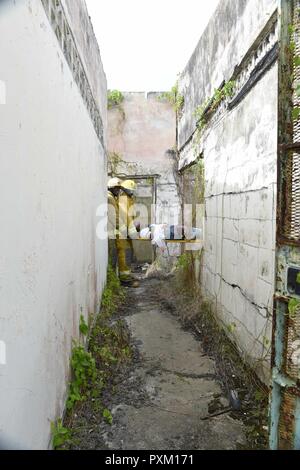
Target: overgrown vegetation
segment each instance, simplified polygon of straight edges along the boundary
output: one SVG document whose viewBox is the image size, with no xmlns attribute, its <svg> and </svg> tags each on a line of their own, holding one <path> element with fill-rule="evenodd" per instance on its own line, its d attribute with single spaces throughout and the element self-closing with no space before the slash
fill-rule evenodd
<svg viewBox="0 0 300 470">
<path fill-rule="evenodd" d="M 289 317 L 291 320 L 295 320 L 296 319 L 298 310 L 300 306 L 300 300 L 295 298 L 291 298 L 288 305 L 288 313 Z"/>
<path fill-rule="evenodd" d="M 178 82 L 176 82 L 176 84 L 172 87 L 171 91 L 162 93 L 159 97 L 160 100 L 165 100 L 169 102 L 172 106 L 176 114 L 180 114 L 183 110 L 185 101 L 184 100 L 184 96 L 179 93 Z"/>
<path fill-rule="evenodd" d="M 225 393 L 229 398 L 232 409 L 231 413 L 232 417 L 244 420 L 246 427 L 247 449 L 263 449 L 268 447 L 268 434 L 267 430 L 268 420 L 268 406 L 269 392 L 267 388 L 259 379 L 253 370 L 244 362 L 236 345 L 230 336 L 238 326 L 234 323 L 224 325 L 218 322 L 215 313 L 215 306 L 203 299 L 199 285 L 195 283 L 195 255 L 191 252 L 186 252 L 179 258 L 175 275 L 171 281 L 165 283 L 160 293 L 162 301 L 172 312 L 177 311 L 185 327 L 192 329 L 200 338 L 204 352 L 214 359 L 217 370 L 217 374 Z"/>
<path fill-rule="evenodd" d="M 97 317 L 88 341 L 88 348 L 77 341 L 73 341 L 73 346 L 71 360 L 72 380 L 69 386 L 69 395 L 67 400 L 65 422 L 59 420 L 51 425 L 53 444 L 54 449 L 68 449 L 76 447 L 77 438 L 81 431 L 83 426 L 91 426 L 91 423 L 80 422 L 81 413 L 87 407 L 91 407 L 93 412 L 99 416 L 109 424 L 112 424 L 113 418 L 111 412 L 105 405 L 103 398 L 103 393 L 109 386 L 111 379 L 121 366 L 131 358 L 131 350 L 129 344 L 129 338 L 127 330 L 122 320 L 118 319 L 114 321 L 113 315 L 125 300 L 125 293 L 113 269 L 108 267 L 107 284 L 102 297 L 101 313 Z M 79 332 L 85 337 L 89 334 L 89 328 L 83 316 L 80 317 Z"/>
<path fill-rule="evenodd" d="M 192 289 L 193 290 L 192 286 L 196 285 L 195 272 L 195 264 L 196 256 L 202 256 L 195 253 L 189 251 L 182 254 L 178 259 L 176 268 L 177 268 L 175 275 L 175 282 L 178 288 L 182 291 L 182 286 L 189 286 L 188 290 Z"/>
<path fill-rule="evenodd" d="M 78 402 L 84 401 L 89 393 L 89 387 L 95 383 L 96 377 L 96 366 L 95 361 L 90 352 L 87 352 L 83 346 L 74 341 L 73 344 L 71 363 L 73 378 L 72 382 L 70 383 L 70 387 L 69 396 L 67 402 L 67 408 L 69 411 L 73 409 L 74 405 Z"/>
<path fill-rule="evenodd" d="M 124 95 L 118 90 L 109 90 L 108 93 L 108 109 L 111 109 L 116 106 L 120 106 L 123 103 L 124 99 Z"/>
<path fill-rule="evenodd" d="M 63 426 L 62 421 L 60 418 L 56 423 L 51 423 L 51 428 L 52 438 L 53 448 L 56 449 L 60 448 L 63 445 L 68 441 L 70 441 L 71 437 L 71 431 Z"/>
<path fill-rule="evenodd" d="M 211 115 L 221 103 L 223 101 L 233 96 L 235 92 L 236 85 L 235 81 L 228 81 L 219 89 L 215 89 L 213 96 L 205 100 L 200 106 L 195 109 L 194 115 L 197 121 L 197 128 L 201 131 L 205 127 L 208 122 L 209 115 Z"/>
<path fill-rule="evenodd" d="M 81 315 L 80 318 L 80 323 L 79 328 L 80 332 L 83 336 L 87 336 L 89 331 L 89 329 L 88 324 L 87 324 L 83 315 Z"/>
</svg>

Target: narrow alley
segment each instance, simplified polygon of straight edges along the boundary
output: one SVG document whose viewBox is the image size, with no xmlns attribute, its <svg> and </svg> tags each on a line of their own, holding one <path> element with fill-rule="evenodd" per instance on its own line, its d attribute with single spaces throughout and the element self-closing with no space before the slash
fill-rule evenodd
<svg viewBox="0 0 300 470">
<path fill-rule="evenodd" d="M 0 450 L 64 450 L 102 450 L 103 456 L 131 451 L 191 451 L 191 457 L 204 450 L 300 450 L 300 0 L 142 0 L 0 0 Z"/>
<path fill-rule="evenodd" d="M 248 425 L 244 418 L 252 412 L 257 417 L 250 423 L 255 429 L 255 436 L 262 435 L 262 422 L 258 412 L 259 404 L 249 401 L 250 395 L 260 388 L 243 384 L 248 396 L 240 388 L 237 393 L 237 400 L 243 399 L 242 404 L 233 403 L 229 391 L 224 384 L 212 355 L 204 351 L 202 341 L 195 329 L 186 326 L 178 312 L 167 300 L 164 287 L 170 281 L 156 278 L 148 279 L 140 274 L 140 288 L 126 288 L 126 301 L 120 305 L 110 321 L 112 325 L 121 320 L 129 336 L 129 344 L 132 351 L 132 358 L 116 372 L 116 364 L 112 365 L 111 371 L 113 378 L 108 381 L 99 398 L 92 394 L 82 406 L 77 407 L 65 423 L 68 428 L 71 424 L 72 437 L 66 448 L 72 448 L 78 450 L 101 449 L 118 450 L 192 450 L 196 448 L 204 450 L 231 450 L 255 448 L 253 436 L 250 443 Z M 103 408 L 109 410 L 110 420 L 103 419 Z M 239 380 L 244 382 L 245 378 L 242 373 Z"/>
<path fill-rule="evenodd" d="M 212 413 L 229 409 L 229 401 L 224 395 L 216 378 L 214 363 L 203 351 L 200 342 L 189 331 L 185 331 L 180 324 L 178 318 L 160 304 L 155 291 L 162 288 L 163 281 L 151 280 L 145 282 L 131 293 L 132 308 L 127 310 L 125 318 L 134 343 L 137 347 L 139 359 L 130 375 L 121 387 L 125 401 L 119 391 L 112 407 L 113 423 L 111 429 L 105 430 L 102 438 L 104 445 L 110 449 L 118 449 L 191 450 L 196 448 L 207 449 L 236 449 L 238 445 L 243 443 L 243 425 L 226 414 L 209 419 L 211 406 L 219 403 Z"/>
</svg>

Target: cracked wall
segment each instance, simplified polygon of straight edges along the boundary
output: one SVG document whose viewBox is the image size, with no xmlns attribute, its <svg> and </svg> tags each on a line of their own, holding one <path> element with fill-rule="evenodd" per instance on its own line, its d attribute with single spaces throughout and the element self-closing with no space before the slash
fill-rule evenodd
<svg viewBox="0 0 300 470">
<path fill-rule="evenodd" d="M 255 82 L 252 77 L 256 76 L 261 63 L 277 42 L 276 15 L 277 2 L 273 0 L 236 2 L 232 0 L 223 0 L 217 10 L 180 79 L 179 88 L 185 99 L 184 112 L 179 124 L 180 167 L 182 171 L 202 154 L 205 167 L 205 237 L 201 279 L 203 293 L 214 305 L 218 316 L 248 362 L 254 367 L 261 378 L 268 383 L 270 370 L 270 354 L 275 270 L 277 159 L 277 94 L 278 72 L 275 60 Z M 202 132 L 196 130 L 195 109 L 211 96 L 215 88 L 230 80 L 234 80 L 236 88 L 234 98 L 239 95 L 244 85 L 250 83 L 251 77 L 253 82 L 247 92 L 231 110 L 230 99 L 220 104 Z"/>
<path fill-rule="evenodd" d="M 102 290 L 106 277 L 107 255 L 107 240 L 99 241 L 96 236 L 96 210 L 101 203 L 106 205 L 106 157 L 102 139 L 106 141 L 106 82 L 96 41 L 83 1 L 63 2 L 74 42 L 69 46 L 81 53 L 86 76 L 78 77 L 79 65 L 74 51 L 74 69 L 70 67 L 46 10 L 49 1 L 27 0 L 20 2 L 8 0 L 0 4 L 1 61 L 0 80 L 6 84 L 6 101 L 0 108 L 1 220 L 0 243 L 0 341 L 5 342 L 6 364 L 0 364 L 0 447 L 35 449 L 46 449 L 50 443 L 50 423 L 62 415 L 64 409 L 70 370 L 69 360 L 73 338 L 78 338 L 80 316 L 98 312 Z M 84 20 L 87 36 L 77 34 L 80 25 L 75 18 Z M 59 8 L 60 2 L 51 2 L 52 7 Z M 99 128 L 99 114 L 104 128 Z M 89 96 L 90 89 L 94 90 L 94 96 Z M 94 62 L 93 68 L 89 66 L 89 60 Z"/>
</svg>

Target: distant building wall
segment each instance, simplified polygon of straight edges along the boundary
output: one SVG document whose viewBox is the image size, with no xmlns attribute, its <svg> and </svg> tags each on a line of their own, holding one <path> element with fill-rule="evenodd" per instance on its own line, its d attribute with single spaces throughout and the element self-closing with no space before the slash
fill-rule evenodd
<svg viewBox="0 0 300 470">
<path fill-rule="evenodd" d="M 219 5 L 179 81 L 180 93 L 185 97 L 185 105 L 179 124 L 180 167 L 182 171 L 198 159 L 202 157 L 205 169 L 205 238 L 202 265 L 201 284 L 204 295 L 212 302 L 220 319 L 247 359 L 252 364 L 263 379 L 267 381 L 270 369 L 271 321 L 273 307 L 276 215 L 277 155 L 277 48 L 277 2 L 273 0 L 221 0 Z M 234 82 L 235 93 L 212 110 L 208 101 L 206 118 L 207 123 L 202 130 L 197 130 L 196 109 L 213 96 L 215 89 L 220 88 L 228 81 Z"/>
<path fill-rule="evenodd" d="M 176 152 L 176 114 L 172 106 L 165 100 L 161 100 L 161 93 L 124 93 L 124 100 L 120 105 L 109 110 L 108 119 L 109 136 L 108 141 L 109 154 L 120 158 L 120 163 L 109 168 L 121 177 L 141 175 L 157 175 L 157 208 L 156 213 L 152 219 L 152 223 L 176 223 L 180 222 L 180 201 L 176 179 L 178 164 Z M 140 187 L 139 194 L 149 195 L 149 188 Z M 178 253 L 178 246 L 169 249 L 172 254 Z"/>
<path fill-rule="evenodd" d="M 0 341 L 4 344 L 0 364 L 0 447 L 44 449 L 50 445 L 50 423 L 62 415 L 70 376 L 69 362 L 72 338 L 78 338 L 80 313 L 87 319 L 89 314 L 98 312 L 101 295 L 106 277 L 107 255 L 107 241 L 96 238 L 97 206 L 106 203 L 106 82 L 96 41 L 88 16 L 84 1 L 51 2 L 54 18 L 49 11 L 50 2 L 37 0 L 6 1 L 0 5 L 1 60 L 0 81 L 5 84 L 5 104 L 0 103 L 0 149 L 1 187 L 0 208 L 1 219 L 0 242 Z M 80 34 L 80 21 L 84 22 L 85 35 Z"/>
</svg>

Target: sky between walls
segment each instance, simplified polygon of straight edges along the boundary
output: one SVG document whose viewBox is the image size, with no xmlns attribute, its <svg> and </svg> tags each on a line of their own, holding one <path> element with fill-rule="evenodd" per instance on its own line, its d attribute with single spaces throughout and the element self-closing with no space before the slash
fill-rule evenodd
<svg viewBox="0 0 300 470">
<path fill-rule="evenodd" d="M 109 88 L 125 91 L 165 91 L 170 89 L 176 81 L 176 77 L 185 67 L 219 1 L 214 0 L 146 0 L 86 0 L 89 12 L 100 47 L 102 58 L 107 76 Z"/>
</svg>

